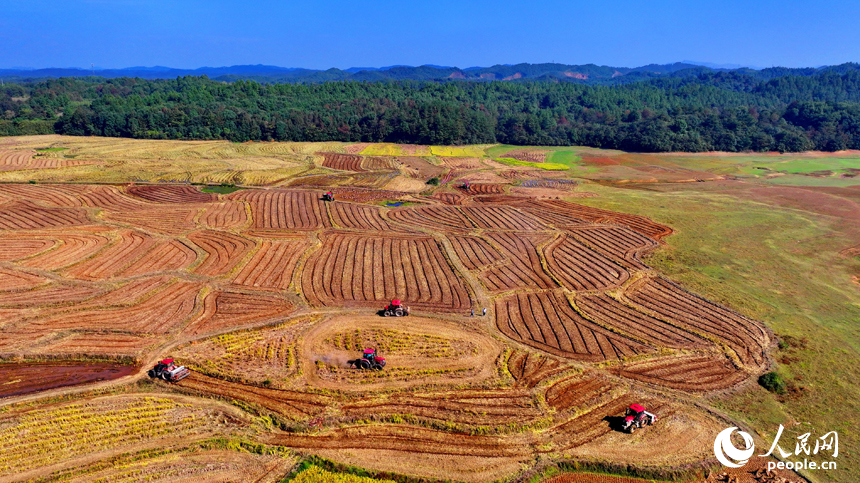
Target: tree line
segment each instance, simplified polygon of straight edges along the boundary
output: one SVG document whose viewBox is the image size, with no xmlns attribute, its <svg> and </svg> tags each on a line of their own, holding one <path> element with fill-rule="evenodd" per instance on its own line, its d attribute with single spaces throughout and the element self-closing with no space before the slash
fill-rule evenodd
<svg viewBox="0 0 860 483">
<path fill-rule="evenodd" d="M 688 151 L 784 151 L 860 149 L 860 70 L 800 76 L 790 75 L 765 79 L 740 72 L 714 72 L 678 78 L 662 78 L 617 86 L 546 82 L 432 82 L 407 80 L 378 82 L 329 82 L 317 84 L 261 84 L 251 81 L 217 82 L 204 77 L 181 77 L 171 80 L 64 78 L 0 86 L 0 136 L 49 133 L 154 139 L 221 139 L 233 141 L 326 141 L 449 144 L 579 145 L 645 152 Z"/>
</svg>

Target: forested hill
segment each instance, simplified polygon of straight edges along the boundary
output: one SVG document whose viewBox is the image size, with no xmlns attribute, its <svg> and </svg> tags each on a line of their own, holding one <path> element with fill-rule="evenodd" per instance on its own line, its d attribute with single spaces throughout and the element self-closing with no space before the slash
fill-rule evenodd
<svg viewBox="0 0 860 483">
<path fill-rule="evenodd" d="M 323 141 L 327 140 L 435 144 L 505 143 L 527 145 L 582 145 L 638 151 L 783 151 L 860 149 L 860 74 L 853 64 L 834 69 L 764 74 L 760 71 L 701 72 L 695 75 L 664 77 L 615 86 L 562 82 L 537 82 L 463 81 L 429 82 L 407 80 L 376 82 L 335 81 L 316 84 L 261 84 L 251 81 L 219 82 L 203 77 L 182 77 L 172 80 L 65 78 L 0 86 L 0 135 L 50 133 L 134 137 L 138 138 Z"/>
</svg>

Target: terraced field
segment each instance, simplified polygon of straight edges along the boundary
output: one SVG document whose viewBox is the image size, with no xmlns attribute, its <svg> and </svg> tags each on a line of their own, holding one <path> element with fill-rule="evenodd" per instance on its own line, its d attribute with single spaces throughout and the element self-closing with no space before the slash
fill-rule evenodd
<svg viewBox="0 0 860 483">
<path fill-rule="evenodd" d="M 766 370 L 773 336 L 762 324 L 689 291 L 650 268 L 644 259 L 672 229 L 643 217 L 510 190 L 522 177 L 491 177 L 475 148 L 332 145 L 249 146 L 249 164 L 266 164 L 252 156 L 278 156 L 308 165 L 308 176 L 285 176 L 278 187 L 223 187 L 227 194 L 209 193 L 188 184 L 1 184 L 0 194 L 0 372 L 11 378 L 0 397 L 0 426 L 11 431 L 9 450 L 0 457 L 0 479 L 13 474 L 70 479 L 167 479 L 179 475 L 251 475 L 262 481 L 283 477 L 300 455 L 315 454 L 342 464 L 419 477 L 479 481 L 513 479 L 537 462 L 575 459 L 636 466 L 613 446 L 633 444 L 616 426 L 626 407 L 637 401 L 659 415 L 661 424 L 637 433 L 636 448 L 671 451 L 672 461 L 642 458 L 642 467 L 695 465 L 709 458 L 714 432 L 732 423 L 685 401 L 741 385 Z M 140 143 L 136 152 L 111 155 L 131 162 L 135 156 L 206 160 L 242 146 L 172 143 L 166 152 L 156 143 Z M 170 356 L 193 369 L 192 375 L 174 386 L 142 375 L 155 360 Z M 424 187 L 421 173 L 439 174 L 455 168 L 492 182 Z M 365 347 L 377 348 L 388 363 L 383 371 L 360 371 L 352 363 Z M 385 175 L 411 179 L 429 192 L 373 189 Z M 23 166 L 41 159 L 25 148 L 0 152 L 0 166 Z M 394 298 L 412 308 L 409 317 L 388 320 L 375 313 Z M 252 457 L 206 439 L 223 436 L 253 446 Z M 336 202 L 323 202 L 320 189 L 303 189 L 333 180 Z M 547 152 L 531 149 L 511 154 L 530 162 L 542 162 Z M 218 468 L 202 465 L 211 456 L 224 464 Z M 87 460 L 87 443 L 99 453 Z M 135 384 L 110 382 L 128 376 Z M 41 382 L 26 388 L 25 377 Z M 164 466 L 160 472 L 139 461 Z"/>
</svg>

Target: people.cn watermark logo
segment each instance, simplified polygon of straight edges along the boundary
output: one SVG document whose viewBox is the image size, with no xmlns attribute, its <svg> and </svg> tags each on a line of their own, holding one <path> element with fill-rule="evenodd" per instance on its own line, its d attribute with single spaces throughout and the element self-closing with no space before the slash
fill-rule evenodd
<svg viewBox="0 0 860 483">
<path fill-rule="evenodd" d="M 731 427 L 724 430 L 717 435 L 714 444 L 714 452 L 717 459 L 725 466 L 735 468 L 739 468 L 748 462 L 749 458 L 754 454 L 755 448 L 753 439 L 748 433 L 741 431 L 736 427 Z M 742 450 L 735 447 L 731 439 L 732 433 L 738 429 L 738 434 L 742 437 L 746 447 Z"/>
<path fill-rule="evenodd" d="M 815 446 L 811 446 L 810 438 L 812 433 L 808 432 L 798 436 L 793 453 L 784 450 L 779 445 L 780 439 L 783 434 L 784 427 L 780 425 L 770 450 L 765 454 L 757 455 L 761 457 L 778 456 L 784 459 L 792 457 L 803 457 L 803 460 L 767 461 L 768 470 L 777 469 L 811 470 L 824 469 L 837 469 L 836 461 L 811 461 L 804 456 L 817 456 L 819 452 L 832 451 L 832 458 L 838 457 L 838 434 L 834 431 L 825 434 L 817 439 L 813 439 Z M 720 432 L 715 439 L 714 446 L 714 454 L 722 465 L 732 468 L 739 468 L 745 465 L 753 455 L 755 451 L 754 441 L 751 435 L 733 426 Z M 743 441 L 744 448 L 738 448 L 732 440 L 735 430 Z"/>
</svg>

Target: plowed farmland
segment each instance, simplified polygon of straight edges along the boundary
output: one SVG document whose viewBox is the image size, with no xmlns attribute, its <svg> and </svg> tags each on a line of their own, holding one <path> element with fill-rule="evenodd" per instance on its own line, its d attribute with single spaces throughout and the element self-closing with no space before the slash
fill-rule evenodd
<svg viewBox="0 0 860 483">
<path fill-rule="evenodd" d="M 433 157 L 446 149 L 363 145 L 221 145 L 172 143 L 166 152 L 149 141 L 120 156 L 128 160 L 164 157 L 191 164 L 246 150 L 249 164 L 266 164 L 253 156 L 288 158 L 309 167 L 304 176 L 267 177 L 256 185 L 202 191 L 190 184 L 0 184 L 0 375 L 0 428 L 11 430 L 9 451 L 0 455 L 0 481 L 14 477 L 79 480 L 205 478 L 280 480 L 300 455 L 314 455 L 374 471 L 459 481 L 513 480 L 537 464 L 565 460 L 639 468 L 687 468 L 709 461 L 714 434 L 735 422 L 691 401 L 741 386 L 767 370 L 773 335 L 761 323 L 696 294 L 650 268 L 647 256 L 673 229 L 644 217 L 511 190 L 524 176 L 501 177 L 469 147 L 470 158 Z M 624 410 L 634 402 L 659 415 L 659 423 L 629 435 L 618 430 Z M 144 372 L 165 356 L 191 368 L 191 376 L 175 384 L 149 379 Z M 0 151 L 0 166 L 28 166 L 41 158 L 30 145 Z M 387 362 L 383 370 L 356 370 L 355 362 L 365 348 L 375 348 Z M 426 185 L 425 179 L 454 169 L 479 183 Z M 378 312 L 395 298 L 411 309 L 409 316 L 387 319 Z M 544 161 L 548 150 L 522 149 L 508 154 L 532 162 Z M 418 187 L 378 190 L 396 177 Z M 572 179 L 534 185 L 581 189 Z M 333 190 L 337 200 L 325 203 L 317 186 Z M 209 457 L 224 463 L 217 468 L 202 465 Z M 250 180 L 251 169 L 230 178 Z"/>
</svg>

